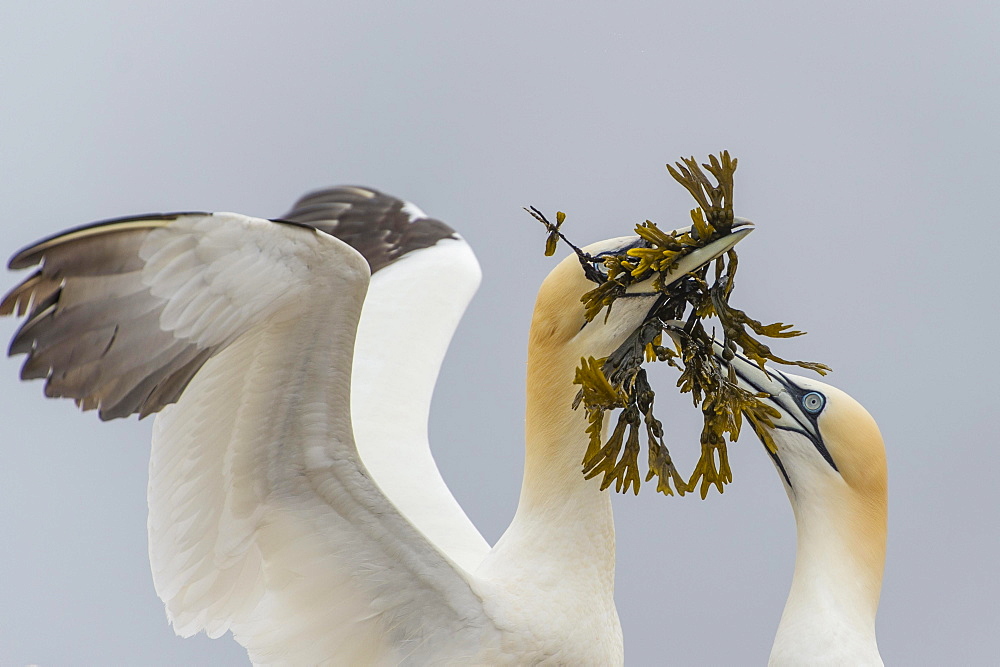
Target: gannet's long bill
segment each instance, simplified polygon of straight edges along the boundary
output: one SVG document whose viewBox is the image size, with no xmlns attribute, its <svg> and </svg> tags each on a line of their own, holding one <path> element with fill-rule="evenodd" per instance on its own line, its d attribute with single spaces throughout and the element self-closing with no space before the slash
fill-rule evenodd
<svg viewBox="0 0 1000 667">
<path fill-rule="evenodd" d="M 0 313 L 28 314 L 10 349 L 27 355 L 23 377 L 46 377 L 46 395 L 71 397 L 107 417 L 156 412 L 149 481 L 149 542 L 154 585 L 178 634 L 233 632 L 257 664 L 621 664 L 621 631 L 613 601 L 614 535 L 609 496 L 581 476 L 580 461 L 586 448 L 585 415 L 571 410 L 573 371 L 581 356 L 609 354 L 644 320 L 657 295 L 623 299 L 608 319 L 585 323 L 579 297 L 591 288 L 574 256 L 557 265 L 540 288 L 529 337 L 525 473 L 517 515 L 495 548 L 480 558 L 474 531 L 457 540 L 461 555 L 422 524 L 423 509 L 410 517 L 360 460 L 351 423 L 376 413 L 372 403 L 360 407 L 351 401 L 352 363 L 369 364 L 380 348 L 359 356 L 353 351 L 372 264 L 348 244 L 306 223 L 271 221 L 230 213 L 189 213 L 117 220 L 77 229 L 34 245 L 13 257 L 11 267 L 43 266 L 0 302 Z M 721 239 L 687 259 L 691 270 L 733 246 L 746 231 Z M 368 431 L 366 449 L 424 446 L 425 434 L 385 442 L 377 429 Z M 637 242 L 633 236 L 589 246 L 591 254 L 618 250 Z M 432 263 L 426 267 L 428 290 L 450 276 Z M 420 405 L 407 413 L 417 422 L 427 417 Z M 422 372 L 436 375 L 439 357 Z M 476 278 L 469 254 L 465 271 Z"/>
<path fill-rule="evenodd" d="M 797 554 L 790 593 L 776 634 L 770 658 L 770 665 L 883 665 L 876 642 L 875 620 L 881 589 L 886 546 L 887 512 L 887 474 L 884 444 L 875 421 L 861 405 L 843 391 L 819 381 L 788 374 L 769 367 L 766 372 L 739 355 L 732 363 L 743 387 L 769 394 L 767 401 L 782 413 L 771 433 L 778 450 L 772 456 L 794 511 L 797 529 Z"/>
</svg>

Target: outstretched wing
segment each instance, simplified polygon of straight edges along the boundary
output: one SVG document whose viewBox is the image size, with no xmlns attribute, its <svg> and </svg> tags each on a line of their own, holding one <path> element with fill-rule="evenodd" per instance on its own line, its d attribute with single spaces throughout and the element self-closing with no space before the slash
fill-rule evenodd
<svg viewBox="0 0 1000 667">
<path fill-rule="evenodd" d="M 168 294 L 156 293 L 142 275 L 161 267 L 164 258 L 141 255 L 144 242 L 172 223 L 211 220 L 211 214 L 186 213 L 112 220 L 78 228 L 39 242 L 17 253 L 9 262 L 10 269 L 28 268 L 43 261 L 45 265 L 7 294 L 0 304 L 0 315 L 28 315 L 9 346 L 9 355 L 27 354 L 21 373 L 21 379 L 46 378 L 46 396 L 73 398 L 84 410 L 98 409 L 103 420 L 139 413 L 143 417 L 175 402 L 200 366 L 218 350 L 222 341 L 205 331 L 201 340 L 187 330 L 194 323 L 182 319 L 187 306 L 193 301 L 196 307 L 209 296 L 194 279 L 185 285 L 182 281 L 191 278 L 194 267 L 175 265 L 165 274 L 186 289 L 168 310 Z M 209 313 L 202 325 L 210 328 L 221 313 Z M 240 322 L 222 322 L 223 328 L 237 328 Z"/>
<path fill-rule="evenodd" d="M 228 214 L 180 213 L 108 220 L 81 227 L 41 241 L 17 253 L 9 262 L 10 269 L 28 268 L 46 259 L 45 266 L 9 293 L 0 304 L 0 315 L 29 315 L 11 343 L 8 354 L 28 354 L 20 375 L 22 379 L 46 378 L 46 396 L 74 398 L 85 410 L 98 408 L 101 419 L 106 420 L 138 413 L 142 418 L 174 402 L 203 363 L 218 351 L 218 346 L 199 346 L 163 331 L 158 322 L 167 299 L 151 293 L 140 277 L 144 262 L 137 252 L 149 233 L 180 218 L 217 218 Z M 347 186 L 318 191 L 300 199 L 282 221 L 315 228 L 344 240 L 366 258 L 373 274 L 409 253 L 457 237 L 451 227 L 423 215 L 415 206 L 374 190 Z M 108 317 L 126 314 L 132 319 L 126 323 Z M 145 350 L 156 350 L 154 358 L 144 358 Z M 251 271 L 252 266 L 236 267 L 236 271 Z M 66 285 L 64 276 L 72 276 L 76 279 Z M 208 299 L 203 293 L 195 308 Z"/>
<path fill-rule="evenodd" d="M 28 314 L 12 345 L 12 353 L 27 352 L 24 377 L 46 377 L 46 394 L 71 397 L 107 418 L 158 410 L 150 468 L 150 554 L 156 588 L 178 633 L 187 635 L 204 630 L 214 637 L 230 629 L 257 663 L 313 664 L 330 660 L 350 664 L 435 660 L 446 645 L 457 660 L 495 641 L 495 631 L 467 577 L 420 535 L 381 494 L 358 459 L 351 432 L 349 388 L 354 337 L 368 279 L 368 264 L 351 247 L 315 229 L 225 213 L 153 216 L 100 223 L 45 240 L 15 255 L 11 267 L 43 266 L 0 302 L 0 313 Z"/>
<path fill-rule="evenodd" d="M 378 191 L 356 186 L 341 186 L 315 192 L 303 197 L 281 218 L 311 225 L 346 241 L 366 257 L 373 273 L 360 321 L 356 344 L 352 404 L 356 442 L 362 461 L 389 499 L 432 543 L 467 570 L 472 572 L 491 549 L 447 487 L 434 460 L 427 435 L 431 401 L 438 374 L 453 334 L 480 281 L 480 268 L 469 245 L 445 223 L 429 218 L 414 205 Z"/>
</svg>

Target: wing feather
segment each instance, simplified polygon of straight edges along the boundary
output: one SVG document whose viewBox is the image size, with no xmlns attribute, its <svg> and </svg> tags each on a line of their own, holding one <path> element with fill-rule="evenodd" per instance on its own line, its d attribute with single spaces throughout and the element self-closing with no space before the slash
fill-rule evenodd
<svg viewBox="0 0 1000 667">
<path fill-rule="evenodd" d="M 373 274 L 414 251 L 431 247 L 445 239 L 458 239 L 453 229 L 439 220 L 427 216 L 414 205 L 373 189 L 357 186 L 339 186 L 316 191 L 303 196 L 281 219 L 309 225 L 339 238 L 358 250 L 368 261 Z"/>
<path fill-rule="evenodd" d="M 162 409 L 155 422 L 149 486 L 149 540 L 154 583 L 178 634 L 233 632 L 258 664 L 461 663 L 498 644 L 498 634 L 470 577 L 437 550 L 386 500 L 361 463 L 351 434 L 349 389 L 354 336 L 370 269 L 352 248 L 320 231 L 230 214 L 180 214 L 113 221 L 45 240 L 15 256 L 12 267 L 42 262 L 42 268 L 0 301 L 0 313 L 26 312 L 28 319 L 15 338 L 15 348 L 26 351 L 31 375 L 46 370 L 46 393 L 75 398 L 84 409 L 99 408 L 102 419 Z"/>
<path fill-rule="evenodd" d="M 364 255 L 374 272 L 361 317 L 356 348 L 352 404 L 357 444 L 362 460 L 386 496 L 442 551 L 469 571 L 474 570 L 491 548 L 462 509 L 441 476 L 428 442 L 428 415 L 439 368 L 464 310 L 480 282 L 480 269 L 471 248 L 448 225 L 426 216 L 414 205 L 378 191 L 360 187 L 336 187 L 311 193 L 300 199 L 283 219 L 309 224 L 346 241 Z"/>
</svg>

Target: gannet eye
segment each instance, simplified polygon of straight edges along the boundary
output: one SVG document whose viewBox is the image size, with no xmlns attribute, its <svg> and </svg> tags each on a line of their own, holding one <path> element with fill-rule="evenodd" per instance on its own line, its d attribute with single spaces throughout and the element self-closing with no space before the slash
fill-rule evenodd
<svg viewBox="0 0 1000 667">
<path fill-rule="evenodd" d="M 824 408 L 826 399 L 823 394 L 814 391 L 806 394 L 802 397 L 801 402 L 804 409 L 811 414 L 817 414 Z"/>
</svg>

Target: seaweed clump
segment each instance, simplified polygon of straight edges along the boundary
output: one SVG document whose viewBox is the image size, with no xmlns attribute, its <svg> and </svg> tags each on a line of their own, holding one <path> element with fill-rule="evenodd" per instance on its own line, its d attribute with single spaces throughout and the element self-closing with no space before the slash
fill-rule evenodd
<svg viewBox="0 0 1000 667">
<path fill-rule="evenodd" d="M 693 196 L 699 206 L 690 211 L 691 227 L 666 233 L 648 219 L 634 228 L 646 247 L 634 247 L 622 253 L 592 257 L 567 240 L 561 229 L 567 215 L 559 211 L 553 224 L 535 207 L 526 210 L 548 228 L 545 254 L 551 257 L 561 239 L 577 253 L 586 275 L 598 285 L 582 297 L 587 322 L 608 312 L 631 284 L 647 281 L 662 294 L 660 304 L 614 353 L 604 358 L 583 358 L 573 381 L 581 387 L 572 406 L 587 412 L 589 444 L 581 465 L 587 479 L 602 475 L 601 490 L 614 485 L 617 492 L 638 491 L 642 480 L 639 469 L 640 435 L 644 433 L 648 449 L 646 483 L 655 478 L 658 493 L 683 495 L 698 489 L 703 500 L 713 486 L 721 493 L 732 478 L 726 443 L 737 440 L 745 418 L 765 446 L 774 453 L 775 446 L 769 432 L 778 411 L 760 400 L 764 396 L 741 388 L 728 362 L 738 353 L 764 368 L 766 362 L 803 367 L 823 375 L 831 369 L 822 363 L 785 360 L 756 338 L 788 338 L 804 334 L 783 323 L 764 324 L 729 304 L 739 260 L 734 249 L 680 277 L 675 276 L 679 261 L 690 253 L 728 235 L 749 222 L 736 217 L 733 211 L 733 186 L 737 160 L 724 151 L 701 165 L 691 156 L 666 167 L 671 176 Z M 648 380 L 645 364 L 664 361 L 681 372 L 676 385 L 702 411 L 701 455 L 692 473 L 686 478 L 677 470 L 666 444 L 664 427 L 653 411 L 655 394 Z M 722 331 L 721 341 L 705 327 L 705 319 L 716 318 Z M 620 411 L 608 438 L 604 439 L 605 425 L 614 411 Z M 714 184 L 702 168 L 714 177 Z"/>
</svg>

